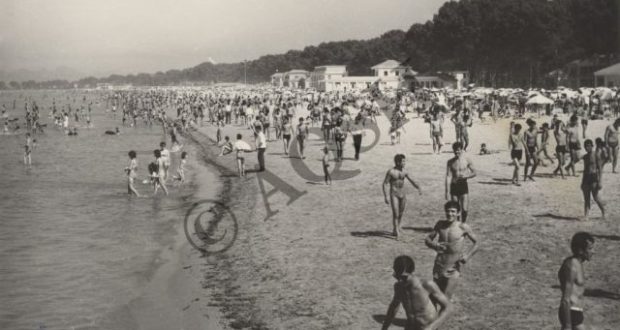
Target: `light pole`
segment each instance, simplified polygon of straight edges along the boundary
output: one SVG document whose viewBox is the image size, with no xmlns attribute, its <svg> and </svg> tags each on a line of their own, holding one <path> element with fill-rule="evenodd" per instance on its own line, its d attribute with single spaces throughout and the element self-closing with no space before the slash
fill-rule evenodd
<svg viewBox="0 0 620 330">
<path fill-rule="evenodd" d="M 244 60 L 244 84 L 247 85 L 247 60 Z"/>
</svg>

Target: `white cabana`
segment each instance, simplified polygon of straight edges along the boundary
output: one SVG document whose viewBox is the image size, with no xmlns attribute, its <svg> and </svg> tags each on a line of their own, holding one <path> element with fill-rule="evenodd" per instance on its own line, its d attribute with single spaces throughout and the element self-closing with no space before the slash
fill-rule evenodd
<svg viewBox="0 0 620 330">
<path fill-rule="evenodd" d="M 554 101 L 542 95 L 538 94 L 530 98 L 526 101 L 526 105 L 547 105 L 554 104 Z"/>
</svg>

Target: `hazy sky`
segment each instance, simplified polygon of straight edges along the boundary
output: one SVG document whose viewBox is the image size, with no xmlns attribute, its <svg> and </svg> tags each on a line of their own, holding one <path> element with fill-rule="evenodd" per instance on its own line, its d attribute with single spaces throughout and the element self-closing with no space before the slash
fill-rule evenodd
<svg viewBox="0 0 620 330">
<path fill-rule="evenodd" d="M 297 49 L 327 41 L 373 38 L 391 29 L 407 30 L 414 22 L 427 22 L 445 1 L 440 0 L 170 0 L 0 0 L 0 70 L 31 69 L 55 69 L 61 66 L 73 68 L 85 74 L 104 75 L 115 73 L 123 74 L 187 68 L 212 59 L 219 63 L 256 59 L 262 55 L 282 53 L 290 49 Z"/>
</svg>

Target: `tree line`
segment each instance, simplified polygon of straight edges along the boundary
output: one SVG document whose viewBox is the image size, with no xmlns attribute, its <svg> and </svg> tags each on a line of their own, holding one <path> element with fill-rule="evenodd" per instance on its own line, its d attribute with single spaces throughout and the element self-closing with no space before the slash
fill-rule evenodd
<svg viewBox="0 0 620 330">
<path fill-rule="evenodd" d="M 429 22 L 412 24 L 408 31 L 392 30 L 370 40 L 352 40 L 322 43 L 317 46 L 308 46 L 301 50 L 291 50 L 283 54 L 267 55 L 247 62 L 215 64 L 207 62 L 188 69 L 130 75 L 113 75 L 103 78 L 87 77 L 74 82 L 61 80 L 42 82 L 35 81 L 0 83 L 0 89 L 35 88 L 66 88 L 92 86 L 101 83 L 153 86 L 227 82 L 242 82 L 255 83 L 268 81 L 273 73 L 299 69 L 312 70 L 316 65 L 346 65 L 350 75 L 370 75 L 370 67 L 387 59 L 399 60 L 421 73 L 438 71 L 469 70 L 471 80 L 481 85 L 500 87 L 542 86 L 548 72 L 561 67 L 572 60 L 584 58 L 597 54 L 610 54 L 620 52 L 618 41 L 618 8 L 615 0 L 463 0 L 446 2 Z"/>
</svg>

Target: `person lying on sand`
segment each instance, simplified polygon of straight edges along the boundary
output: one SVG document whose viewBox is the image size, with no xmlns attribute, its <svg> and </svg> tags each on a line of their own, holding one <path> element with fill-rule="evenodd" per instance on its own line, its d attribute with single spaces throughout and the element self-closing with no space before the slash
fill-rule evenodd
<svg viewBox="0 0 620 330">
<path fill-rule="evenodd" d="M 394 285 L 394 295 L 388 307 L 387 314 L 382 326 L 382 330 L 387 330 L 395 316 L 399 306 L 402 304 L 406 314 L 407 322 L 405 329 L 416 330 L 430 330 L 437 329 L 445 320 L 452 311 L 453 307 L 449 300 L 441 291 L 433 281 L 419 279 L 414 273 L 415 269 L 415 264 L 412 258 L 405 255 L 401 255 L 394 260 L 393 268 L 396 281 Z M 439 310 L 435 307 L 434 303 L 439 306 Z"/>
</svg>

